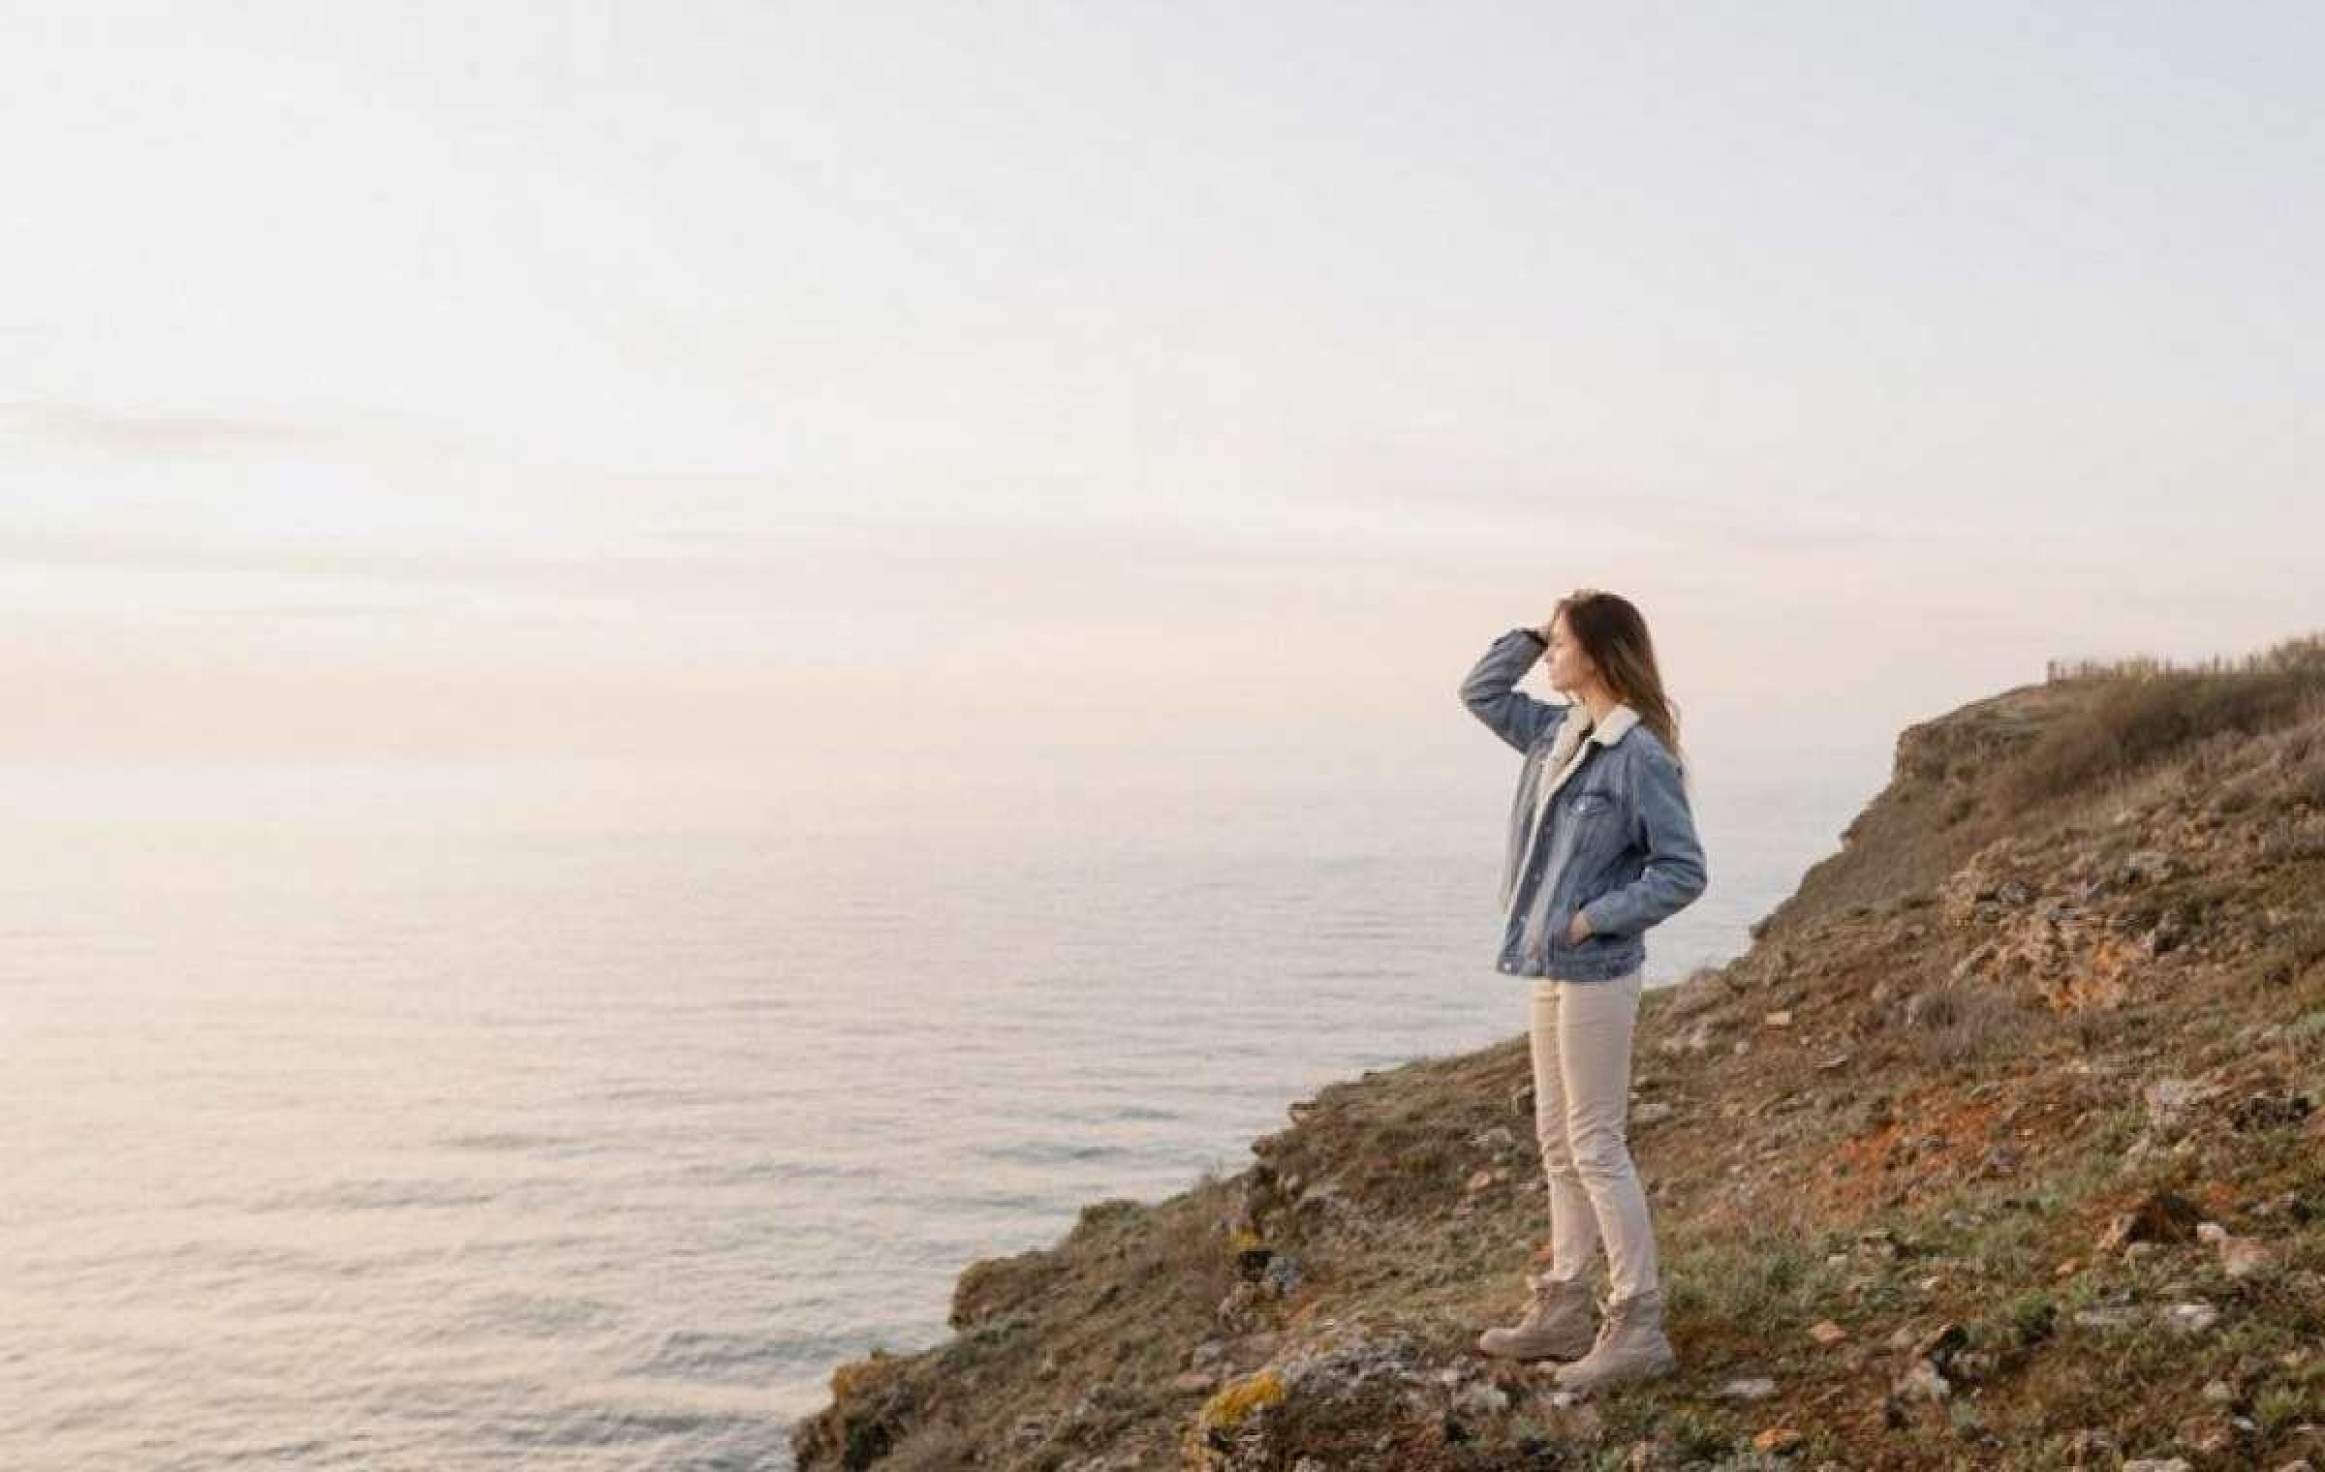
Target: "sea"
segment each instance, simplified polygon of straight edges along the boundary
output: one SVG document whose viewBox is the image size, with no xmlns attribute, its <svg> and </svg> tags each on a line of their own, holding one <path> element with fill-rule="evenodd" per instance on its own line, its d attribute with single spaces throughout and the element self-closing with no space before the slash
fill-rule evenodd
<svg viewBox="0 0 2325 1472">
<path fill-rule="evenodd" d="M 1235 1171 L 1293 1101 L 1366 1070 L 1483 1047 L 1523 1030 L 1526 982 L 1494 970 L 1495 890 L 1513 764 L 1418 774 L 1314 773 L 1113 785 L 1075 780 L 842 792 L 703 762 L 20 763 L 0 770 L 13 836 L 0 877 L 0 1466 L 11 1468 L 787 1468 L 790 1422 L 822 1405 L 833 1368 L 876 1347 L 903 1353 L 941 1341 L 954 1277 L 972 1261 L 1054 1242 L 1090 1200 L 1169 1197 L 1209 1170 Z M 1733 756 L 1695 794 L 1713 877 L 1705 898 L 1650 936 L 1651 986 L 1730 958 L 1883 781 L 1885 750 Z"/>
</svg>

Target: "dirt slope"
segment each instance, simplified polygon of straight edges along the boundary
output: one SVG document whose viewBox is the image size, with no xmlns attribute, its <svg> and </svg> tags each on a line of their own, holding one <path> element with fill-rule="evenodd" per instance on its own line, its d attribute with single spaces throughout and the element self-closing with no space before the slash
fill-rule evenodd
<svg viewBox="0 0 2325 1472">
<path fill-rule="evenodd" d="M 2325 883 L 2325 646 L 2311 638 L 2208 671 L 2095 675 L 2003 693 L 1902 733 L 1892 780 L 1733 963 L 1649 994 L 1641 1016 L 1631 1141 L 1654 1200 L 1677 1375 L 1575 1403 L 1537 1370 L 1481 1360 L 1470 1349 L 1478 1327 L 1513 1317 L 1547 1231 L 1523 1041 L 1363 1076 L 1293 1106 L 1290 1128 L 1253 1142 L 1254 1163 L 1160 1203 L 1098 1202 L 1055 1247 L 973 1265 L 958 1281 L 949 1342 L 915 1356 L 874 1355 L 834 1373 L 834 1403 L 794 1433 L 802 1468 L 1210 1468 L 2113 1467 L 2143 1457 L 2211 1467 L 2325 1465 Z"/>
</svg>

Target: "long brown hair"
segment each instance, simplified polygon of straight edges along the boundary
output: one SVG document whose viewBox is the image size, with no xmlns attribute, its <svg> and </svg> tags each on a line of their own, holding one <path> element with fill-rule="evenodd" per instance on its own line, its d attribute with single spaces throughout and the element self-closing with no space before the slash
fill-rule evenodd
<svg viewBox="0 0 2325 1472">
<path fill-rule="evenodd" d="M 1649 631 L 1641 614 L 1631 602 L 1617 594 L 1585 588 L 1561 598 L 1553 611 L 1552 621 L 1563 611 L 1570 630 L 1614 694 L 1638 713 L 1641 723 L 1658 737 L 1676 761 L 1683 762 L 1678 735 L 1678 709 L 1664 691 Z"/>
</svg>

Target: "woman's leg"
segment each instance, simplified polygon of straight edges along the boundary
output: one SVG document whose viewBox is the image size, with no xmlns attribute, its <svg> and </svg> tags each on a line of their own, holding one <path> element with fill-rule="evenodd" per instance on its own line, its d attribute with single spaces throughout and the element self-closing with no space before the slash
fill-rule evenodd
<svg viewBox="0 0 2325 1472">
<path fill-rule="evenodd" d="M 1538 977 L 1532 985 L 1530 1040 L 1537 1138 L 1548 1187 L 1554 1262 L 1544 1281 L 1547 1285 L 1584 1282 L 1600 1245 L 1600 1223 L 1569 1142 L 1569 1106 L 1560 1059 L 1560 1001 L 1562 982 Z"/>
<path fill-rule="evenodd" d="M 1609 982 L 1556 982 L 1555 1025 L 1556 1058 L 1565 1093 L 1565 1136 L 1574 1171 L 1594 1211 L 1597 1234 L 1604 1238 L 1609 1256 L 1610 1299 L 1630 1298 L 1659 1288 L 1658 1262 L 1647 1201 L 1627 1145 L 1627 1122 L 1633 1034 L 1643 985 L 1643 969 Z"/>
</svg>

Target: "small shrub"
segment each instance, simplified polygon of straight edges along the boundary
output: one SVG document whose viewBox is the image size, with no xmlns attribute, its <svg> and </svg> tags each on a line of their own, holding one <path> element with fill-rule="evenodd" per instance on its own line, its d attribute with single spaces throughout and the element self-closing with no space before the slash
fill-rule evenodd
<svg viewBox="0 0 2325 1472">
<path fill-rule="evenodd" d="M 2291 965 L 2296 975 L 2325 959 L 2325 913 L 2311 911 L 2300 916 L 2277 933 L 2275 948 Z"/>
<path fill-rule="evenodd" d="M 1681 1406 L 1671 1412 L 1664 1428 L 1681 1459 L 1702 1461 L 1720 1458 L 1734 1449 L 1735 1433 L 1720 1420 L 1692 1407 Z"/>
<path fill-rule="evenodd" d="M 2030 1346 L 2049 1338 L 2055 1330 L 2059 1307 L 2049 1294 L 2040 1290 L 2033 1290 L 2021 1294 L 2009 1304 L 2008 1316 L 2011 1332 L 2019 1345 Z"/>
<path fill-rule="evenodd" d="M 2312 1046 L 2325 1041 L 2325 1007 L 2302 1014 L 2286 1025 L 2284 1035 L 2286 1041 L 2295 1045 Z"/>
<path fill-rule="evenodd" d="M 943 1422 L 915 1428 L 899 1448 L 879 1463 L 892 1472 L 944 1472 L 972 1463 L 975 1453 L 975 1443 L 957 1423 Z"/>
<path fill-rule="evenodd" d="M 1283 1402 L 1289 1392 L 1280 1374 L 1271 1367 L 1220 1388 L 1203 1407 L 1196 1418 L 1197 1429 L 1203 1433 L 1231 1431 L 1254 1414 Z"/>
<path fill-rule="evenodd" d="M 1975 1066 L 2027 1047 L 2057 1025 L 2049 1010 L 2031 1004 L 2018 990 L 1948 986 L 1922 993 L 1913 1010 L 1916 1047 L 1925 1063 L 1952 1068 Z"/>
<path fill-rule="evenodd" d="M 2294 774 L 2281 791 L 2288 806 L 2304 803 L 2313 807 L 2325 808 L 2325 762 L 2311 762 Z"/>
<path fill-rule="evenodd" d="M 2310 1398 L 2301 1387 L 2280 1384 L 2266 1387 L 2254 1398 L 2252 1416 L 2261 1434 L 2273 1437 L 2281 1434 L 2310 1417 Z"/>
<path fill-rule="evenodd" d="M 2065 1024 L 2077 1047 L 2086 1054 L 2098 1053 L 2120 1037 L 2124 1030 L 2124 1014 L 2111 1008 L 2088 1008 L 2072 1013 Z"/>
</svg>

